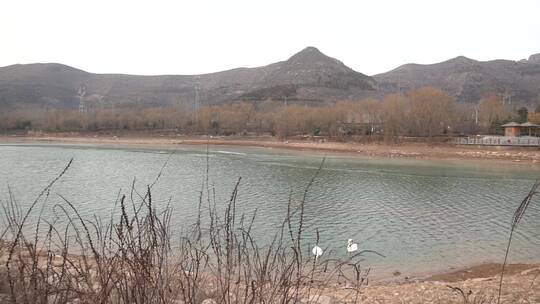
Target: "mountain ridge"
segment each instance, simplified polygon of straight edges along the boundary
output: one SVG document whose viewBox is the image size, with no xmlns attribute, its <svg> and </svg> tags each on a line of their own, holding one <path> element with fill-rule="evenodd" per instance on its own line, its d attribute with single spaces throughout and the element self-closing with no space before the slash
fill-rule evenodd
<svg viewBox="0 0 540 304">
<path fill-rule="evenodd" d="M 194 75 L 155 75 L 101 74 L 91 73 L 58 63 L 40 63 L 24 65 L 18 64 L 0 68 L 0 104 L 5 106 L 9 103 L 35 105 L 44 103 L 54 107 L 75 109 L 81 96 L 78 97 L 79 88 L 83 85 L 88 95 L 100 96 L 100 100 L 106 100 L 118 104 L 162 105 L 183 103 L 192 104 L 197 94 L 202 104 L 217 104 L 230 101 L 243 100 L 288 99 L 292 101 L 302 101 L 316 103 L 332 102 L 342 99 L 354 99 L 368 95 L 375 90 L 374 80 L 370 77 L 349 68 L 338 60 L 327 56 L 314 47 L 307 47 L 286 60 L 255 68 L 237 68 L 219 72 Z"/>
<path fill-rule="evenodd" d="M 270 99 L 311 104 L 331 103 L 341 100 L 357 100 L 368 97 L 378 97 L 428 86 L 445 90 L 461 102 L 476 102 L 488 93 L 503 94 L 523 103 L 534 103 L 540 99 L 540 52 L 520 61 L 500 60 L 479 61 L 461 55 L 441 62 L 429 64 L 408 63 L 384 73 L 369 76 L 353 70 L 337 59 L 327 56 L 315 47 L 307 47 L 285 60 L 253 68 L 242 67 L 213 73 L 193 75 L 143 75 L 92 73 L 59 63 L 14 64 L 0 68 L 0 108 L 44 107 L 66 109 L 76 109 L 81 99 L 89 102 L 96 101 L 119 105 L 158 106 L 176 104 L 193 105 L 197 97 L 201 103 L 210 105 L 243 100 L 255 102 Z"/>
<path fill-rule="evenodd" d="M 527 60 L 516 61 L 500 59 L 480 61 L 461 56 L 437 63 L 427 64 L 406 64 L 384 73 L 371 76 L 377 81 L 380 94 L 386 94 L 406 91 L 426 86 L 432 86 L 446 91 L 460 101 L 474 103 L 487 94 L 499 94 L 512 97 L 516 100 L 526 104 L 540 101 L 540 59 L 538 63 L 534 54 Z"/>
</svg>

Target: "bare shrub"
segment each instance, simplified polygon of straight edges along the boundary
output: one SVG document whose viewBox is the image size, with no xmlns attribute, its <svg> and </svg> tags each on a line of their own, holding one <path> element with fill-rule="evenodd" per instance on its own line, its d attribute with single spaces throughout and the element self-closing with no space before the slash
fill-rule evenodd
<svg viewBox="0 0 540 304">
<path fill-rule="evenodd" d="M 298 202 L 289 201 L 283 223 L 269 242 L 258 242 L 251 236 L 256 212 L 250 215 L 240 214 L 236 209 L 237 197 L 241 180 L 239 179 L 223 211 L 219 212 L 218 203 L 212 194 L 215 190 L 205 182 L 201 190 L 199 216 L 195 224 L 181 232 L 178 240 L 172 240 L 171 219 L 172 209 L 170 205 L 156 206 L 152 198 L 152 188 L 159 178 L 142 192 L 138 192 L 134 182 L 130 193 L 118 196 L 114 212 L 106 221 L 98 217 L 84 218 L 70 200 L 60 195 L 61 202 L 52 206 L 57 216 L 53 219 L 43 218 L 41 213 L 47 204 L 54 184 L 70 167 L 71 161 L 58 177 L 49 184 L 25 213 L 20 210 L 13 196 L 3 204 L 5 228 L 2 235 L 1 252 L 6 269 L 6 280 L 10 286 L 0 286 L 3 292 L 9 293 L 11 303 L 201 303 L 209 298 L 218 303 L 316 303 L 326 287 L 339 276 L 348 280 L 351 301 L 357 301 L 361 287 L 367 284 L 368 269 L 361 269 L 359 263 L 368 251 L 362 251 L 343 260 L 335 257 L 330 251 L 317 258 L 311 254 L 310 245 L 304 243 L 304 210 L 310 187 L 321 168 L 305 189 L 303 199 Z M 38 220 L 33 226 L 27 221 L 30 216 L 36 216 Z M 200 208 L 205 203 L 209 208 Z"/>
</svg>

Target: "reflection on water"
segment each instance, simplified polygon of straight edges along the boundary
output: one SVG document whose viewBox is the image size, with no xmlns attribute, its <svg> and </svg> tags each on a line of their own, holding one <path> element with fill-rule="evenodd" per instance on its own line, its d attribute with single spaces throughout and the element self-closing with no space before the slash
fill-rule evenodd
<svg viewBox="0 0 540 304">
<path fill-rule="evenodd" d="M 361 248 L 375 250 L 384 254 L 387 258 L 371 257 L 365 263 L 372 266 L 376 274 L 384 276 L 396 270 L 406 274 L 436 271 L 488 261 L 499 262 L 503 257 L 509 225 L 513 212 L 540 173 L 538 169 L 488 163 L 376 159 L 363 158 L 334 155 L 329 157 L 309 193 L 305 212 L 307 241 L 313 242 L 315 228 L 319 228 L 321 245 L 345 253 L 347 238 L 353 238 Z M 211 147 L 207 156 L 205 147 L 182 147 L 171 156 L 153 193 L 155 204 L 164 206 L 170 199 L 174 208 L 173 227 L 185 227 L 193 223 L 208 159 L 211 186 L 215 187 L 217 201 L 224 205 L 238 178 L 242 177 L 238 199 L 238 210 L 251 214 L 256 209 L 255 235 L 263 242 L 273 235 L 285 217 L 289 196 L 296 202 L 301 198 L 305 186 L 317 170 L 323 154 L 279 151 L 257 148 L 237 148 Z M 118 193 L 128 193 L 133 182 L 143 191 L 147 184 L 151 184 L 169 155 L 165 148 L 100 148 L 89 146 L 62 146 L 0 145 L 0 199 L 7 199 L 9 185 L 21 206 L 27 206 L 40 191 L 62 168 L 73 157 L 74 163 L 66 175 L 54 188 L 54 193 L 60 193 L 73 202 L 84 215 L 110 216 Z M 540 261 L 540 203 L 532 203 L 513 241 L 511 256 L 512 261 Z M 52 194 L 48 206 L 60 202 L 60 198 Z M 52 216 L 52 206 L 43 214 Z"/>
</svg>

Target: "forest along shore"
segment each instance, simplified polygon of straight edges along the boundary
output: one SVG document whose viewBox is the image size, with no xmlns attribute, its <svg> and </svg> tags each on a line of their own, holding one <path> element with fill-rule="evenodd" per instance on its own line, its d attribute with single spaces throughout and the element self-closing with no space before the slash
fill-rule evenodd
<svg viewBox="0 0 540 304">
<path fill-rule="evenodd" d="M 131 135 L 121 136 L 90 134 L 86 135 L 56 134 L 55 135 L 33 136 L 0 136 L 0 143 L 8 144 L 27 143 L 50 143 L 73 144 L 161 146 L 165 147 L 179 145 L 212 145 L 256 147 L 297 150 L 345 153 L 355 155 L 371 157 L 396 158 L 428 159 L 467 160 L 487 160 L 540 165 L 540 148 L 532 147 L 469 146 L 446 143 L 408 143 L 392 144 L 324 141 L 302 140 L 279 140 L 273 137 L 223 137 L 201 136 L 184 136 L 162 135 L 153 136 L 145 135 Z"/>
</svg>

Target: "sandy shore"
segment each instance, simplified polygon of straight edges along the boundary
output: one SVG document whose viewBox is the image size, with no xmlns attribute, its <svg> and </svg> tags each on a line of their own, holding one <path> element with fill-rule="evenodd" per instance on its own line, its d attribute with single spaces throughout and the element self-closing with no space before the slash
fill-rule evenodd
<svg viewBox="0 0 540 304">
<path fill-rule="evenodd" d="M 435 275 L 422 280 L 383 282 L 374 282 L 363 288 L 358 298 L 359 303 L 386 303 L 390 304 L 413 303 L 423 304 L 428 303 L 477 303 L 492 304 L 497 303 L 501 266 L 500 264 L 484 264 L 457 271 Z M 540 264 L 513 264 L 506 267 L 500 303 L 540 303 Z M 348 303 L 353 298 L 352 291 L 347 290 L 340 286 L 327 289 L 317 303 Z M 468 301 L 463 301 L 465 296 Z"/>
<path fill-rule="evenodd" d="M 373 143 L 341 142 L 321 142 L 306 140 L 295 140 L 281 141 L 271 137 L 191 137 L 164 135 L 153 136 L 143 135 L 116 136 L 96 135 L 69 135 L 19 136 L 0 136 L 0 143 L 51 143 L 74 144 L 111 145 L 166 146 L 189 145 L 215 145 L 271 148 L 276 149 L 285 149 L 305 151 L 316 151 L 373 157 L 425 159 L 470 160 L 485 160 L 540 165 L 540 148 L 481 146 L 467 146 L 448 144 L 407 143 L 392 145 Z"/>
</svg>

